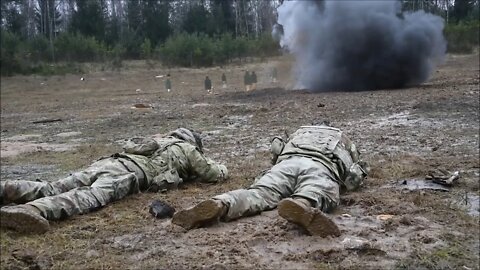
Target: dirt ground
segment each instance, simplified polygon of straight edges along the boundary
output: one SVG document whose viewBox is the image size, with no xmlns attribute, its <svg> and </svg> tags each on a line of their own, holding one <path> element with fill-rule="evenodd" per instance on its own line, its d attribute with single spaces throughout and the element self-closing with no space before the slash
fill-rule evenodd
<svg viewBox="0 0 480 270">
<path fill-rule="evenodd" d="M 385 91 L 314 93 L 290 90 L 290 60 L 285 58 L 210 69 L 148 69 L 143 62 L 129 63 L 123 71 L 49 77 L 19 76 L 1 79 L 1 179 L 55 180 L 83 167 L 100 157 L 120 150 L 114 142 L 128 137 L 164 133 L 181 125 L 202 131 L 206 155 L 226 164 L 230 172 L 230 180 L 217 185 L 192 183 L 165 194 L 143 193 L 130 196 L 98 211 L 59 222 L 51 222 L 51 230 L 45 235 L 23 235 L 10 231 L 0 230 L 1 269 L 320 269 L 479 269 L 479 176 L 479 54 L 458 56 L 452 54 L 428 82 L 408 89 Z M 223 192 L 248 186 L 257 174 L 270 167 L 268 150 L 270 137 L 293 132 L 301 125 L 318 124 L 325 120 L 344 130 L 355 142 L 372 169 L 364 187 L 357 192 L 342 194 L 342 203 L 331 216 L 343 231 L 340 237 L 327 239 L 310 236 L 279 217 L 276 210 L 231 222 L 214 224 L 210 227 L 186 231 L 167 220 L 155 220 L 148 212 L 148 204 L 155 199 L 165 200 L 179 210 Z M 458 184 L 447 191 L 418 189 L 429 170 L 438 168 L 460 172 Z M 257 71 L 259 82 L 257 91 L 247 93 L 242 90 L 243 72 L 247 69 Z M 211 76 L 215 89 L 215 95 L 207 95 L 202 86 L 205 75 Z M 280 79 L 276 84 L 270 83 L 267 75 L 271 66 L 278 66 Z M 173 92 L 166 93 L 161 75 L 172 74 Z M 222 89 L 219 83 L 222 71 L 227 74 L 228 88 Z M 135 104 L 150 105 L 154 108 L 132 109 Z M 59 120 L 51 123 L 32 123 L 43 120 Z"/>
</svg>

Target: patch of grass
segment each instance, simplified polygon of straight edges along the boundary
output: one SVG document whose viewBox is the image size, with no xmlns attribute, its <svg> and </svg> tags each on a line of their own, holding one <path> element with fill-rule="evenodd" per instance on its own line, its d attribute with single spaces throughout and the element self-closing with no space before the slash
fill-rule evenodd
<svg viewBox="0 0 480 270">
<path fill-rule="evenodd" d="M 371 169 L 369 177 L 373 178 L 382 179 L 397 179 L 420 176 L 424 176 L 428 170 L 427 162 L 424 159 L 414 155 L 400 154 L 402 155 L 388 156 L 386 158 L 378 157 L 371 157 L 372 162 L 370 163 Z"/>
<path fill-rule="evenodd" d="M 455 243 L 449 245 L 432 251 L 426 252 L 416 248 L 412 253 L 410 257 L 397 263 L 395 267 L 398 269 L 436 269 L 440 270 L 445 269 L 461 269 L 465 266 L 469 269 L 473 269 L 478 266 L 478 257 L 477 260 L 468 255 L 469 253 L 465 252 L 465 247 Z"/>
</svg>

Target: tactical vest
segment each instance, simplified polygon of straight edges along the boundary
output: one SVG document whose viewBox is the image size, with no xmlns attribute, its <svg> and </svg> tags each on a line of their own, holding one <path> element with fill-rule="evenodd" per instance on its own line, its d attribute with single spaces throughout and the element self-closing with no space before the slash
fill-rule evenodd
<svg viewBox="0 0 480 270">
<path fill-rule="evenodd" d="M 184 143 L 184 141 L 170 136 L 163 138 L 155 138 L 156 143 L 158 144 L 158 148 L 150 155 L 142 155 L 138 154 L 122 153 L 118 156 L 123 156 L 128 158 L 137 164 L 144 172 L 148 183 L 151 183 L 156 176 L 169 172 L 173 168 L 169 168 L 168 161 L 161 157 L 161 154 L 169 147 L 178 143 Z M 142 148 L 141 146 L 137 146 L 137 148 Z"/>
<path fill-rule="evenodd" d="M 294 133 L 286 144 L 277 162 L 279 162 L 293 155 L 297 155 L 310 157 L 322 163 L 330 169 L 334 173 L 338 180 L 342 181 L 346 176 L 348 169 L 354 163 L 350 154 L 343 146 L 342 139 L 342 131 L 338 129 L 326 126 L 303 126 Z"/>
</svg>

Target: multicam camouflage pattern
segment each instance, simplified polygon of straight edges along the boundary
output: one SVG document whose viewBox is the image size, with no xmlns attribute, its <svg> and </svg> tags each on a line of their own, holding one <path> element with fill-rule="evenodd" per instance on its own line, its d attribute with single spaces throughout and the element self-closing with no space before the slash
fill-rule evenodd
<svg viewBox="0 0 480 270">
<path fill-rule="evenodd" d="M 229 207 L 228 211 L 225 217 L 226 220 L 235 219 L 243 216 L 256 214 L 262 211 L 275 208 L 283 198 L 294 197 L 308 199 L 313 206 L 327 212 L 338 206 L 340 189 L 342 187 L 352 191 L 361 185 L 366 174 L 366 170 L 359 164 L 359 154 L 355 146 L 340 130 L 325 126 L 312 126 L 310 127 L 302 127 L 293 134 L 288 142 L 283 146 L 278 145 L 278 139 L 273 141 L 276 145 L 272 148 L 275 152 L 281 149 L 273 159 L 276 163 L 269 171 L 258 177 L 254 184 L 247 189 L 236 190 L 214 197 L 214 199 L 219 200 Z"/>
<path fill-rule="evenodd" d="M 332 176 L 328 169 L 321 163 L 306 157 L 294 156 L 274 166 L 262 176 L 256 179 L 253 185 L 246 189 L 240 189 L 216 196 L 213 199 L 219 200 L 229 207 L 224 220 L 230 220 L 245 216 L 254 215 L 266 210 L 274 209 L 281 200 L 288 197 L 296 197 L 309 199 L 313 206 L 327 212 L 337 206 L 339 201 L 339 186 Z"/>
<path fill-rule="evenodd" d="M 163 138 L 134 138 L 124 142 L 124 152 L 96 161 L 86 169 L 54 182 L 18 181 L 1 181 L 1 188 L 4 202 L 24 203 L 38 208 L 46 219 L 53 220 L 65 218 L 72 215 L 85 213 L 103 206 L 113 201 L 121 199 L 130 194 L 137 193 L 143 190 L 158 191 L 165 191 L 176 187 L 183 182 L 195 180 L 206 182 L 218 182 L 227 178 L 227 170 L 225 166 L 220 165 L 205 157 L 198 147 L 175 137 L 170 136 Z"/>
</svg>

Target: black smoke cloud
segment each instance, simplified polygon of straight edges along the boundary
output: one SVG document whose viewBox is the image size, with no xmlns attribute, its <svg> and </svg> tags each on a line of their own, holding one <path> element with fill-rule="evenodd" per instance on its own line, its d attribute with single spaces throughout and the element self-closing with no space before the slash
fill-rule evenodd
<svg viewBox="0 0 480 270">
<path fill-rule="evenodd" d="M 443 34 L 443 18 L 422 11 L 402 13 L 400 2 L 390 0 L 376 1 L 359 0 L 302 1 L 285 1 L 278 9 L 278 26 L 274 28 L 272 35 L 280 40 L 280 45 L 294 55 L 296 60 L 295 70 L 296 88 L 308 89 L 314 91 L 354 91 L 401 88 L 425 82 L 445 56 L 446 44 Z"/>
</svg>

